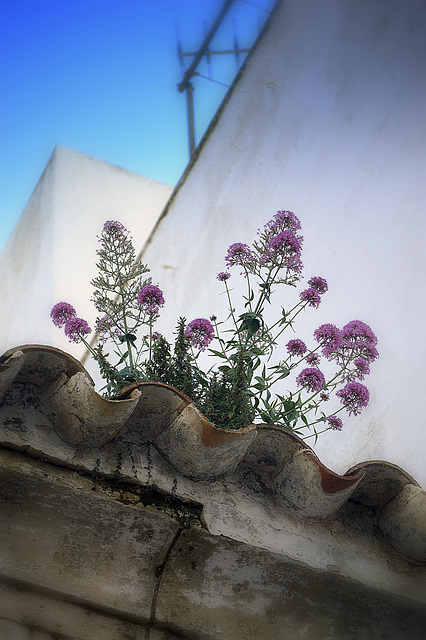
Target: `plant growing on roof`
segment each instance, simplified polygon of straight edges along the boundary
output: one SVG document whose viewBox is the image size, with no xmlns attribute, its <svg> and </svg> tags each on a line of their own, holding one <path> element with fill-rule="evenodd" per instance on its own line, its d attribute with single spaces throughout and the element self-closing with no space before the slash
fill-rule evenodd
<svg viewBox="0 0 426 640">
<path fill-rule="evenodd" d="M 333 324 L 324 324 L 314 330 L 312 347 L 296 336 L 288 340 L 278 362 L 270 364 L 285 331 L 293 330 L 297 316 L 309 308 L 317 309 L 328 288 L 326 280 L 319 276 L 311 277 L 291 308 L 280 306 L 274 320 L 267 323 L 268 312 L 277 310 L 270 300 L 279 286 L 296 287 L 302 277 L 302 239 L 300 221 L 292 211 L 279 211 L 264 226 L 251 246 L 238 242 L 230 246 L 225 257 L 226 270 L 219 273 L 216 278 L 223 284 L 228 304 L 228 316 L 221 322 L 215 317 L 195 319 L 188 323 L 183 317 L 179 319 L 173 348 L 166 338 L 153 330 L 165 301 L 163 292 L 146 277 L 149 268 L 137 262 L 134 249 L 127 230 L 118 222 L 109 221 L 103 226 L 98 252 L 99 276 L 92 281 L 95 290 L 93 300 L 101 316 L 96 320 L 97 346 L 90 345 L 87 340 L 90 329 L 85 320 L 77 317 L 74 308 L 66 302 L 57 303 L 51 313 L 53 322 L 64 330 L 71 341 L 83 341 L 98 363 L 110 397 L 128 383 L 138 380 L 168 383 L 186 393 L 210 421 L 223 428 L 241 428 L 255 421 L 281 425 L 305 437 L 329 430 L 342 430 L 343 422 L 338 415 L 343 409 L 356 416 L 369 402 L 369 391 L 361 382 L 370 370 L 370 364 L 378 357 L 376 337 L 369 326 L 356 319 L 339 329 Z M 245 281 L 246 291 L 238 311 L 232 298 L 233 290 L 228 286 L 232 271 L 236 266 Z M 206 371 L 200 366 L 200 354 L 206 351 L 215 361 Z M 103 351 L 107 339 L 115 345 L 115 365 L 111 364 L 109 355 Z M 295 375 L 292 389 L 282 387 L 294 371 Z M 324 363 L 335 368 L 325 375 Z M 148 330 L 138 338 L 137 333 L 143 326 Z M 307 428 L 312 432 L 304 436 Z"/>
</svg>

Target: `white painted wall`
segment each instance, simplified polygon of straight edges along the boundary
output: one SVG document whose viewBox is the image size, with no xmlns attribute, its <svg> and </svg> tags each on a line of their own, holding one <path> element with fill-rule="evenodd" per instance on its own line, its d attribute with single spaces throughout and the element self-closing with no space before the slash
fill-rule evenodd
<svg viewBox="0 0 426 640">
<path fill-rule="evenodd" d="M 426 408 L 424 385 L 425 250 L 426 154 L 425 142 L 426 6 L 422 0 L 344 0 L 286 0 L 280 3 L 267 31 L 230 94 L 215 126 L 206 133 L 198 158 L 175 195 L 168 211 L 142 254 L 165 292 L 168 304 L 160 327 L 170 332 L 179 314 L 191 319 L 216 313 L 225 300 L 216 296 L 222 290 L 214 275 L 224 267 L 223 257 L 232 241 L 251 242 L 258 228 L 279 209 L 292 209 L 302 220 L 305 241 L 304 258 L 306 278 L 319 274 L 328 280 L 330 289 L 319 309 L 304 316 L 299 337 L 309 340 L 313 328 L 327 321 L 341 326 L 354 318 L 369 323 L 379 337 L 380 360 L 374 364 L 368 382 L 371 392 L 371 405 L 358 418 L 347 418 L 343 432 L 325 434 L 315 447 L 322 460 L 339 473 L 365 459 L 382 458 L 402 466 L 421 482 L 426 482 L 424 462 L 424 417 Z"/>
<path fill-rule="evenodd" d="M 80 358 L 85 350 L 81 346 L 70 343 L 61 330 L 53 326 L 49 316 L 52 305 L 64 299 L 76 308 L 78 315 L 85 318 L 92 327 L 97 312 L 90 301 L 92 293 L 90 281 L 96 274 L 96 262 L 97 236 L 106 220 L 120 220 L 132 233 L 136 248 L 144 243 L 171 191 L 171 187 L 69 149 L 57 146 L 16 227 L 0 255 L 0 297 L 2 304 L 0 319 L 0 351 L 25 343 L 52 344 Z M 88 369 L 93 373 L 96 369 L 88 363 Z"/>
</svg>

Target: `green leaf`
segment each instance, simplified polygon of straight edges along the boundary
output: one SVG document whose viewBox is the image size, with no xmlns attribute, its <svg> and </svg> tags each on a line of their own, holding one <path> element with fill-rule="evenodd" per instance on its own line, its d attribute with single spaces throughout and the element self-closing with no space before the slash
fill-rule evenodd
<svg viewBox="0 0 426 640">
<path fill-rule="evenodd" d="M 226 374 L 231 371 L 232 371 L 232 368 L 227 365 L 223 365 L 218 367 L 219 370 Z"/>
<path fill-rule="evenodd" d="M 241 330 L 247 330 L 248 334 L 248 338 L 251 338 L 259 329 L 261 325 L 260 321 L 256 318 L 245 318 L 242 323 L 241 326 Z"/>
<path fill-rule="evenodd" d="M 212 354 L 223 359 L 227 357 L 221 352 L 211 349 L 209 349 L 210 354 L 208 355 Z"/>
<path fill-rule="evenodd" d="M 128 355 L 128 351 L 126 351 L 121 357 L 117 363 L 117 365 L 119 365 L 123 363 L 124 361 L 125 363 L 126 358 Z"/>
</svg>

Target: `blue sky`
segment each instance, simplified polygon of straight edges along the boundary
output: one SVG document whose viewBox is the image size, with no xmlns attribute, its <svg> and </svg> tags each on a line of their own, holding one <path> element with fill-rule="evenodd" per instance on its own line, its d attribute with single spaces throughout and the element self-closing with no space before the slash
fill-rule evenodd
<svg viewBox="0 0 426 640">
<path fill-rule="evenodd" d="M 184 52 L 197 50 L 223 4 L 222 0 L 62 0 L 0 0 L 0 64 L 2 88 L 0 106 L 0 249 L 11 232 L 57 143 L 171 185 L 176 184 L 188 160 L 185 96 L 176 90 L 183 73 L 177 55 L 177 29 Z M 233 48 L 235 30 L 241 49 L 252 46 L 275 0 L 235 0 L 211 46 L 212 50 Z M 227 90 L 220 84 L 200 77 L 193 80 L 197 142 L 201 137 Z M 230 85 L 236 72 L 235 56 L 221 55 L 210 58 L 211 79 Z M 197 70 L 203 75 L 209 75 L 207 64 L 204 60 Z"/>
</svg>

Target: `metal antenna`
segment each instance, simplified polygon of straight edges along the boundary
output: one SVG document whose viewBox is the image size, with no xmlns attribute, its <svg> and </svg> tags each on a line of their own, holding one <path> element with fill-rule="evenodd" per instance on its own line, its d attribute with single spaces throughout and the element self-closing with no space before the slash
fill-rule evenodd
<svg viewBox="0 0 426 640">
<path fill-rule="evenodd" d="M 191 82 L 188 82 L 186 88 L 187 116 L 188 137 L 189 153 L 190 158 L 195 148 L 195 124 L 194 120 L 193 97 L 193 86 Z M 184 68 L 183 57 L 182 49 L 180 41 L 178 27 L 177 22 L 176 25 L 177 47 L 182 73 Z"/>
<path fill-rule="evenodd" d="M 209 49 L 207 46 L 205 56 L 206 56 L 207 66 L 207 73 L 209 78 L 211 78 L 211 71 L 210 58 Z M 203 28 L 204 36 L 208 35 L 207 34 L 207 30 L 206 21 L 203 21 Z"/>
<path fill-rule="evenodd" d="M 209 80 L 213 81 L 210 75 L 210 56 L 221 54 L 235 54 L 238 63 L 238 57 L 240 53 L 248 53 L 250 49 L 238 49 L 236 35 L 234 38 L 234 49 L 214 51 L 209 50 L 209 45 L 231 5 L 234 0 L 226 0 L 212 26 L 205 36 L 204 40 L 198 51 L 194 52 L 182 52 L 178 34 L 177 36 L 178 48 L 178 56 L 180 59 L 182 70 L 183 68 L 183 57 L 192 56 L 193 60 L 190 66 L 184 73 L 182 81 L 177 86 L 179 93 L 186 92 L 188 132 L 189 154 L 191 156 L 195 149 L 195 132 L 194 115 L 193 92 L 194 88 L 191 82 L 192 78 L 197 75 L 203 77 L 196 70 L 199 63 L 205 55 L 207 59 Z"/>
</svg>

